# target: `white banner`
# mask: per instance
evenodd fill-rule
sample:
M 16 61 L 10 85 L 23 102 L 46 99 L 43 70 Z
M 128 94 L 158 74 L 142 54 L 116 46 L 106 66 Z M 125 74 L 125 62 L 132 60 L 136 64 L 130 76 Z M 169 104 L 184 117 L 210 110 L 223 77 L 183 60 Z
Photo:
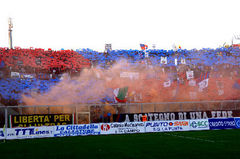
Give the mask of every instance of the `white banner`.
M 146 127 L 146 132 L 161 132 L 178 131 L 186 131 L 190 130 L 189 121 L 190 120 L 175 120 L 171 121 L 161 121 L 147 122 L 145 123 Z
M 16 72 L 11 72 L 11 77 L 15 77 L 19 78 L 20 77 L 20 73 Z
M 94 135 L 100 135 L 100 129 L 99 125 L 101 124 L 82 124 L 78 125 L 63 125 L 55 126 L 54 135 L 54 137 L 67 136 L 77 136 Z
M 121 72 L 120 75 L 121 78 L 130 78 L 131 80 L 134 79 L 139 79 L 139 72 Z
M 143 133 L 145 132 L 145 128 L 143 127 L 145 127 L 144 122 L 127 122 L 125 123 L 104 123 L 100 124 L 101 128 L 101 134 L 120 134 L 137 133 Z
M 209 124 L 208 119 L 201 119 L 197 120 L 190 120 L 190 130 L 209 130 Z
M 50 127 L 36 127 L 20 128 L 10 128 L 6 129 L 7 133 L 7 139 L 18 139 L 35 138 L 40 138 L 49 137 L 53 137 L 53 135 L 54 127 L 52 126 L 48 126 Z

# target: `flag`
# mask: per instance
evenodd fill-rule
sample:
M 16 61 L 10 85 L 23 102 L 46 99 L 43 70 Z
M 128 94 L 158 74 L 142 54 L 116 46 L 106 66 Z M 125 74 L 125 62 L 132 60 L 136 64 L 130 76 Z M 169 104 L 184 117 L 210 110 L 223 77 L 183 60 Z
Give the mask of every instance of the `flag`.
M 202 92 L 204 88 L 207 88 L 208 86 L 208 82 L 209 78 L 208 80 L 209 76 L 209 74 L 207 71 L 204 75 L 204 73 L 201 73 L 200 78 L 197 80 L 201 82 L 198 83 L 199 87 L 199 92 Z
M 204 79 L 204 80 L 198 83 L 199 87 L 199 92 L 202 92 L 204 88 L 208 87 L 208 79 Z
M 127 98 L 128 87 L 122 87 L 124 88 L 120 88 L 114 89 L 113 94 L 114 92 L 114 97 L 115 101 L 121 103 L 125 103 L 127 101 L 126 96 Z
M 169 81 L 166 81 L 163 83 L 164 87 L 170 87 L 171 85 L 171 80 L 167 80 Z
M 161 56 L 161 63 L 163 64 L 167 64 L 167 57 L 165 57 Z
M 209 72 L 203 73 L 203 72 L 199 75 L 201 76 L 197 79 L 197 83 L 198 83 L 204 80 L 209 78 Z
M 141 49 L 144 50 L 148 49 L 148 45 L 142 44 L 140 44 Z
M 187 80 L 190 80 L 194 78 L 194 72 L 192 71 L 186 71 Z

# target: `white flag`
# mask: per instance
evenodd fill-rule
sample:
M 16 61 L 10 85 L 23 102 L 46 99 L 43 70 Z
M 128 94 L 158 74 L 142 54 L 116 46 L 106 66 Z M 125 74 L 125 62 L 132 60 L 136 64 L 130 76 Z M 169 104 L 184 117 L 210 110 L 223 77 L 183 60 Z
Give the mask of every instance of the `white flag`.
M 163 64 L 167 64 L 167 57 L 161 57 L 161 63 Z
M 181 64 L 186 64 L 186 60 L 183 58 L 181 58 Z
M 199 92 L 202 92 L 204 88 L 208 87 L 208 79 L 204 79 L 204 80 L 199 83 L 198 82 L 199 88 Z
M 178 60 L 176 58 L 175 60 L 175 65 L 179 64 L 178 63 Z
M 187 80 L 193 79 L 194 77 L 194 72 L 192 71 L 186 71 Z
M 171 85 L 171 81 L 169 80 L 165 82 L 164 83 L 164 87 L 170 87 Z

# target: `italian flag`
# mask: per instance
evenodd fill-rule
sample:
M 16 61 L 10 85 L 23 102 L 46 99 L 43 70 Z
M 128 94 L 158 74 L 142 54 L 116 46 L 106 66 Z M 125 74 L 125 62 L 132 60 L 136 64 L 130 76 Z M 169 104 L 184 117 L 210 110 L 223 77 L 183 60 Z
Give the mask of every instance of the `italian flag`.
M 118 88 L 114 89 L 113 94 L 114 92 L 114 98 L 116 102 L 122 103 L 126 103 L 127 99 L 126 98 L 128 90 L 128 87 L 124 87 L 122 88 Z

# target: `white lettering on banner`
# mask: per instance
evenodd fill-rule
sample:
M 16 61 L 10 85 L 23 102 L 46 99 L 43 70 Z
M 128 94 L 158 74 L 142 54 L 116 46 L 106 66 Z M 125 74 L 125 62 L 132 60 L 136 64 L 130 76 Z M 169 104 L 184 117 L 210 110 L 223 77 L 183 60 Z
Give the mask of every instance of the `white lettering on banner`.
M 99 124 L 82 124 L 80 125 L 63 125 L 55 126 L 54 137 L 65 136 L 76 136 L 93 135 L 99 135 L 100 133 L 100 129 Z
M 145 131 L 145 127 L 144 122 L 130 122 L 126 123 L 102 123 L 101 126 L 101 134 L 119 134 L 136 133 L 144 133 Z
M 178 131 L 186 131 L 190 130 L 189 120 L 182 120 L 178 121 L 174 120 L 176 121 L 163 121 L 149 122 L 145 122 L 146 133 L 147 132 L 161 132 Z
M 213 118 L 232 118 L 233 116 L 232 115 L 232 111 L 211 111 L 212 117 Z
M 209 129 L 209 124 L 208 119 L 203 119 L 199 120 L 192 120 L 188 121 L 190 122 L 190 130 L 209 130 L 210 128 Z
M 7 139 L 17 139 L 34 138 L 40 138 L 49 137 L 53 137 L 53 135 L 54 127 L 52 126 L 48 126 L 50 127 L 36 127 L 20 128 L 8 128 L 7 131 Z

